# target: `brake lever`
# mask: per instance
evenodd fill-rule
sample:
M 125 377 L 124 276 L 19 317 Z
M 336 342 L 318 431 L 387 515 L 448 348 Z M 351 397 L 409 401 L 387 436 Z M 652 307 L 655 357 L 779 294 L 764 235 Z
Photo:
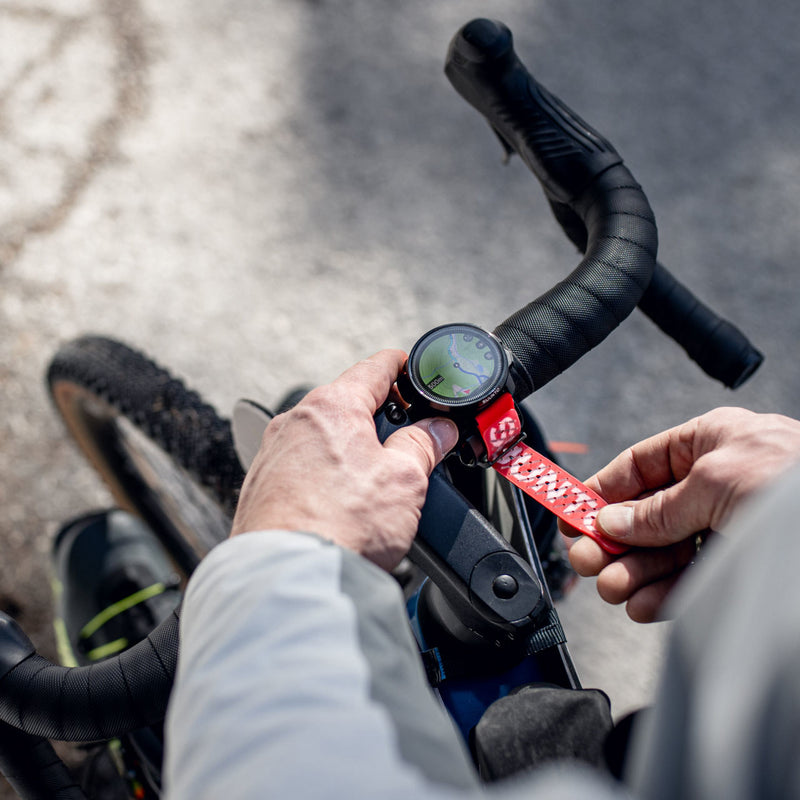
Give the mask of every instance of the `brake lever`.
M 231 428 L 235 452 L 242 468 L 245 472 L 249 469 L 259 449 L 263 434 L 274 415 L 268 409 L 255 401 L 247 399 L 241 399 L 236 402 L 232 413 Z

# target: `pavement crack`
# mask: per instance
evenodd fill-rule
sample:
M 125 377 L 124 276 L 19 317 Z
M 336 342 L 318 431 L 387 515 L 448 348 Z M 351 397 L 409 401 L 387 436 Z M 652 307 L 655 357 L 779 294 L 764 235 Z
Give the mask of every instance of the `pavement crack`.
M 17 259 L 31 238 L 52 233 L 64 223 L 83 194 L 102 168 L 113 160 L 118 153 L 119 140 L 126 126 L 145 111 L 148 93 L 147 74 L 149 62 L 146 32 L 148 24 L 139 0 L 98 0 L 93 10 L 81 16 L 59 14 L 42 6 L 0 5 L 0 25 L 2 20 L 49 28 L 46 45 L 36 53 L 27 54 L 0 86 L 0 131 L 6 141 L 16 146 L 16 151 L 29 158 L 45 153 L 55 157 L 61 168 L 57 175 L 58 185 L 41 191 L 42 203 L 34 202 L 20 212 L 11 211 L 0 218 L 0 270 Z M 79 46 L 78 37 L 98 22 L 102 20 L 102 29 L 110 42 L 114 56 L 108 78 L 113 87 L 111 107 L 100 119 L 87 124 L 80 158 L 59 150 L 58 146 L 44 147 L 25 144 L 25 120 L 15 118 L 10 106 L 15 95 L 44 70 L 53 70 L 55 81 L 69 79 L 58 74 L 59 63 L 71 47 Z M 0 155 L 0 190 L 12 201 L 5 204 L 14 210 L 14 187 L 9 166 Z M 57 92 L 57 86 L 41 93 L 40 104 L 49 101 L 48 92 Z

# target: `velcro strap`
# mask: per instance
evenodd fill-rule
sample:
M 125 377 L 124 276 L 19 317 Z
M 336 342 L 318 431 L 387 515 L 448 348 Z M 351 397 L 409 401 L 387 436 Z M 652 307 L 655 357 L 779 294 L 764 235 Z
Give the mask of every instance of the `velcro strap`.
M 446 673 L 439 648 L 435 647 L 420 653 L 429 684 L 433 687 L 439 686 L 446 678 Z
M 547 621 L 543 626 L 538 628 L 531 636 L 528 642 L 527 651 L 529 655 L 535 654 L 567 642 L 566 637 L 557 614 L 554 609 L 549 609 L 547 616 Z
M 476 416 L 478 427 L 487 450 L 487 457 L 496 471 L 568 524 L 594 540 L 607 552 L 617 555 L 626 551 L 628 547 L 608 539 L 597 529 L 595 522 L 598 511 L 607 503 L 595 492 L 587 487 L 555 463 L 520 441 L 522 433 L 522 425 L 510 394 L 506 393 Z

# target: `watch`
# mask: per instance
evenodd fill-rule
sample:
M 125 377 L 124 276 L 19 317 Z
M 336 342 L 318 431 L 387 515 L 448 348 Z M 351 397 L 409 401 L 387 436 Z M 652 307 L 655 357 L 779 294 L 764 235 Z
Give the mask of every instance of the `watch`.
M 464 323 L 455 323 L 434 328 L 419 339 L 412 349 L 403 375 L 398 387 L 405 400 L 418 412 L 421 406 L 433 412 L 473 418 L 503 392 L 513 390 L 513 382 L 510 375 L 511 356 L 499 340 L 492 334 L 475 325 Z
M 409 406 L 410 417 L 418 419 L 434 415 L 450 416 L 460 429 L 459 451 L 463 461 L 491 466 L 502 476 L 582 533 L 591 537 L 607 552 L 620 556 L 628 547 L 608 539 L 596 528 L 595 519 L 605 500 L 557 465 L 525 444 L 521 421 L 513 399 L 512 356 L 495 336 L 479 327 L 468 323 L 456 323 L 437 327 L 422 336 L 412 348 L 406 366 L 397 381 L 398 390 Z

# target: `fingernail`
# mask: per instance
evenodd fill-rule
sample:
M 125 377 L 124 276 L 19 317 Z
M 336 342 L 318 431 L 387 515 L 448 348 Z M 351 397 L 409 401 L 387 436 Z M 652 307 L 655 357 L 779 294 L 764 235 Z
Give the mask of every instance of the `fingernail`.
M 601 508 L 596 519 L 597 524 L 601 528 L 603 532 L 616 539 L 624 539 L 629 537 L 632 531 L 633 519 L 633 507 L 629 505 L 613 504 Z
M 432 419 L 428 426 L 428 431 L 430 435 L 437 443 L 443 456 L 449 452 L 457 443 L 459 434 L 457 426 L 452 421 L 441 418 Z

